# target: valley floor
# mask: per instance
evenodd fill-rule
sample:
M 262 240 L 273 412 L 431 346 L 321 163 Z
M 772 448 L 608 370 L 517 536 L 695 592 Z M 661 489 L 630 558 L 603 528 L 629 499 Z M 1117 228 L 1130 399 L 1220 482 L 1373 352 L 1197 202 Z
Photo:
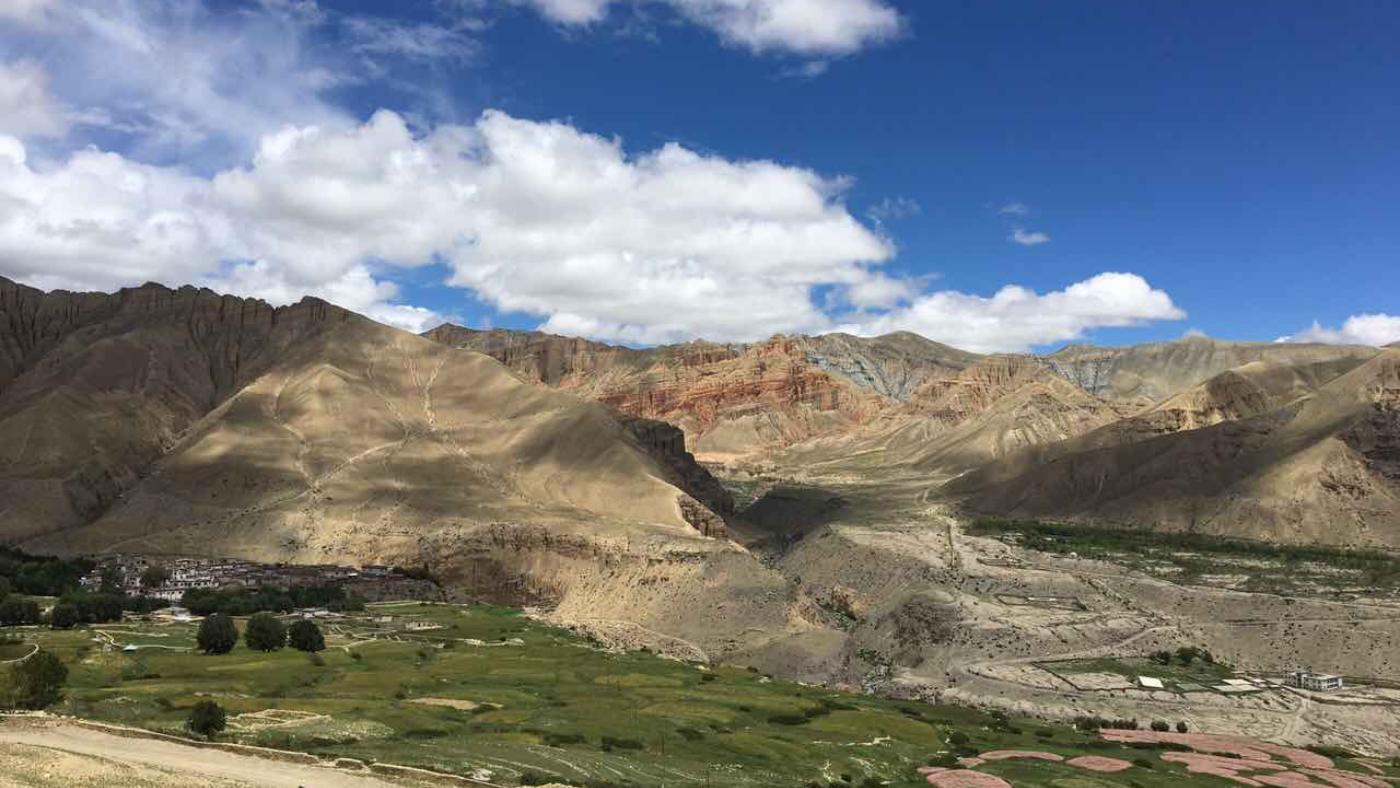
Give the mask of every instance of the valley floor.
M 801 586 L 812 629 L 777 639 L 746 656 L 767 670 L 891 693 L 992 708 L 1034 717 L 1066 719 L 1081 715 L 1186 722 L 1192 730 L 1239 734 L 1300 745 L 1324 744 L 1389 757 L 1400 750 L 1400 623 L 1400 605 L 1390 588 L 1319 589 L 1313 594 L 1255 592 L 1235 589 L 1231 573 L 1276 578 L 1297 567 L 1268 568 L 1248 557 L 1220 558 L 1224 573 L 1174 583 L 1127 554 L 1091 561 L 1066 548 L 1054 553 L 1025 549 L 1014 541 L 970 535 L 965 522 L 914 481 L 865 480 L 846 475 L 804 478 L 801 484 L 780 486 L 750 509 L 760 520 L 746 536 L 774 567 Z M 1183 647 L 1206 648 L 1234 670 L 1212 682 L 1184 682 L 1153 690 L 1138 686 L 1137 675 L 1160 676 L 1163 669 L 1142 667 L 1150 653 Z M 1344 674 L 1351 686 L 1341 693 L 1307 693 L 1281 686 L 1284 673 L 1301 668 Z M 1090 681 L 1068 681 L 1057 664 L 1090 659 L 1126 660 L 1116 673 Z M 837 501 L 814 528 L 810 500 Z M 1254 678 L 1259 687 L 1217 690 L 1220 680 Z

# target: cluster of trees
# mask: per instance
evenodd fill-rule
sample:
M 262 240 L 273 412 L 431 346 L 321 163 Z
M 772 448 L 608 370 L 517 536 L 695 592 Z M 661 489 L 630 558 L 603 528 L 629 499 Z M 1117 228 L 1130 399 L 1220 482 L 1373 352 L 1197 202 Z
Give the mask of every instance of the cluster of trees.
M 243 637 L 246 646 L 252 650 L 268 652 L 279 650 L 288 645 L 298 650 L 311 653 L 319 652 L 325 648 L 324 634 L 314 622 L 307 620 L 298 620 L 289 627 L 271 613 L 262 612 L 251 616 L 245 625 Z M 231 616 L 221 613 L 215 613 L 206 617 L 201 623 L 196 636 L 198 648 L 208 654 L 226 654 L 234 648 L 238 640 L 237 629 Z
M 79 586 L 79 580 L 94 568 L 95 564 L 88 559 L 61 559 L 45 556 L 33 556 L 13 547 L 0 547 L 0 576 L 5 582 L 5 590 L 23 594 L 49 596 L 58 596 Z
M 1213 654 L 1206 649 L 1194 646 L 1180 647 L 1175 653 L 1168 650 L 1160 650 L 1153 653 L 1150 658 L 1155 662 L 1164 666 L 1169 666 L 1175 661 L 1184 666 L 1190 666 L 1197 660 L 1207 664 L 1215 664 L 1216 660 Z
M 1140 729 L 1139 721 L 1135 719 L 1111 719 L 1095 716 L 1078 716 L 1072 721 L 1075 727 L 1083 731 L 1094 731 L 1102 729 L 1115 729 L 1136 730 Z M 1172 727 L 1167 721 L 1157 720 L 1150 723 L 1151 730 L 1159 732 L 1168 732 Z M 1180 733 L 1188 733 L 1189 725 L 1184 721 L 1178 721 L 1175 726 L 1176 731 Z
M 16 626 L 37 624 L 41 622 L 42 613 L 38 603 L 32 600 L 24 599 L 11 595 L 0 602 L 0 626 Z
M 55 703 L 62 698 L 62 690 L 68 675 L 67 667 L 52 653 L 40 649 L 19 662 L 10 665 L 4 676 L 0 676 L 0 707 L 10 709 L 40 710 Z
M 158 601 L 118 594 L 100 593 L 70 592 L 60 597 L 46 620 L 37 601 L 12 595 L 0 601 L 0 626 L 12 626 L 35 625 L 47 622 L 55 629 L 68 629 L 80 624 L 106 623 L 120 621 L 125 610 L 145 611 L 159 605 Z
M 233 616 L 245 616 L 260 612 L 289 612 L 297 608 L 318 607 L 339 612 L 350 612 L 364 610 L 364 600 L 338 586 L 293 586 L 285 589 L 272 588 L 219 590 L 213 589 L 190 589 L 182 595 L 181 604 L 197 615 L 206 616 L 217 613 Z

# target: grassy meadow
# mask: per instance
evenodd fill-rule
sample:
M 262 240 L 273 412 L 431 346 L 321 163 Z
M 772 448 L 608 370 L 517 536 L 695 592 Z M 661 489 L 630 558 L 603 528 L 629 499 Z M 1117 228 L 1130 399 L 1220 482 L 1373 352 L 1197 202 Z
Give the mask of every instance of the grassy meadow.
M 990 763 L 981 769 L 1014 778 L 1015 785 L 1224 785 L 1215 778 L 1192 776 L 1156 758 L 1157 752 L 1105 743 L 1067 726 L 1007 719 L 964 708 L 875 698 L 779 681 L 739 668 L 706 668 L 646 654 L 611 652 L 506 608 L 410 603 L 373 605 L 363 614 L 322 622 L 329 648 L 315 656 L 288 649 L 270 653 L 252 652 L 241 643 L 228 655 L 210 656 L 194 652 L 194 624 L 143 622 L 60 631 L 36 628 L 9 630 L 58 654 L 71 670 L 65 698 L 54 711 L 179 734 L 196 700 L 213 698 L 229 711 L 224 740 L 425 767 L 510 784 L 566 783 L 585 786 L 926 786 L 916 768 L 961 754 L 1008 748 L 1047 750 L 1068 756 L 1091 753 L 1138 761 L 1139 765 L 1116 775 L 1091 774 L 1059 763 L 1019 762 Z

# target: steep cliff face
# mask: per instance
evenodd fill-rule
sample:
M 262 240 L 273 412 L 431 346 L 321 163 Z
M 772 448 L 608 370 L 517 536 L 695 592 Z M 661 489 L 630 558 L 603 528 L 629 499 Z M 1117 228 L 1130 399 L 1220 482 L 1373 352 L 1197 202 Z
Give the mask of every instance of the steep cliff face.
M 229 297 L 190 287 L 173 290 L 153 284 L 109 294 L 46 293 L 0 279 L 0 464 L 0 538 L 17 538 L 56 527 L 71 527 L 94 519 L 122 495 L 193 423 L 267 368 L 287 347 L 332 325 L 360 317 L 313 299 L 279 310 L 259 301 Z
M 870 422 L 885 410 L 910 397 L 929 377 L 954 373 L 978 357 L 906 333 L 868 339 L 836 334 L 813 337 L 775 337 L 763 343 L 728 345 L 698 342 L 640 350 L 533 332 L 479 331 L 444 325 L 425 335 L 439 342 L 492 355 L 525 379 L 592 397 L 629 416 L 667 421 L 684 429 L 691 451 L 710 458 L 751 457 L 818 436 L 840 433 Z

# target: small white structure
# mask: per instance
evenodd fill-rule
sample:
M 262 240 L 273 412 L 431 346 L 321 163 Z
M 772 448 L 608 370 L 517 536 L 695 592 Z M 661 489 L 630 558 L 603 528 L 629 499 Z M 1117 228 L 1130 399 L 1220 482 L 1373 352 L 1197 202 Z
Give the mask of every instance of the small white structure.
M 1310 670 L 1297 670 L 1288 675 L 1287 682 L 1290 686 L 1313 691 L 1327 691 L 1341 689 L 1344 683 L 1342 677 L 1336 675 L 1315 673 Z
M 1164 689 L 1164 684 L 1162 680 L 1156 677 L 1144 676 L 1138 676 L 1137 680 L 1140 686 L 1149 689 Z

